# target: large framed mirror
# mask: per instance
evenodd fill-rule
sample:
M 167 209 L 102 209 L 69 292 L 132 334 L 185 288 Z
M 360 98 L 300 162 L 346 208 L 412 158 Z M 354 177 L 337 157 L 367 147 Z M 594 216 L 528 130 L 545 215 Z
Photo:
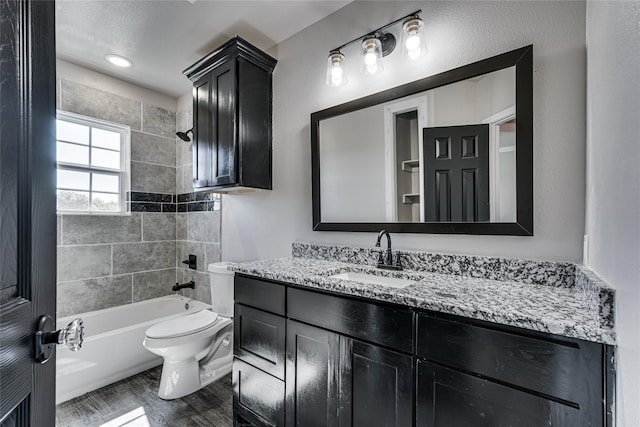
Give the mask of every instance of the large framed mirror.
M 313 227 L 317 231 L 354 231 L 373 232 L 385 229 L 391 232 L 508 235 L 533 235 L 533 164 L 532 45 L 320 111 L 311 114 Z

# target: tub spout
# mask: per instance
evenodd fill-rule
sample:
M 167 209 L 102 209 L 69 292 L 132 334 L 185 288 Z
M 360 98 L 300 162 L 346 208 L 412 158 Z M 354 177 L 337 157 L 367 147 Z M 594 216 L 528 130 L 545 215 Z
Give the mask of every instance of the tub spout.
M 172 291 L 178 291 L 182 289 L 187 288 L 195 289 L 195 283 L 193 280 L 189 281 L 189 282 L 181 284 L 177 283 L 172 287 Z

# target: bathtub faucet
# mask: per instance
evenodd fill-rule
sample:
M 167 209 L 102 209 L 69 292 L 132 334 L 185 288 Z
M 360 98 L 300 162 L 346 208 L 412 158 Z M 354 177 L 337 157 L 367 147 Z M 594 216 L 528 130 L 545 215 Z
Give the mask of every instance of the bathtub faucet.
M 178 291 L 182 289 L 187 288 L 195 289 L 195 283 L 193 280 L 189 281 L 189 282 L 181 284 L 177 283 L 172 287 L 172 291 Z

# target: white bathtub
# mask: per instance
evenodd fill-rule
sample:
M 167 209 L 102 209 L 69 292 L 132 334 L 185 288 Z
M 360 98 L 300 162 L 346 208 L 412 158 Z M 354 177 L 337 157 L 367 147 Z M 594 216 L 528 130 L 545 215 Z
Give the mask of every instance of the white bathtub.
M 204 303 L 176 295 L 173 295 L 116 307 L 57 319 L 58 328 L 64 327 L 77 316 L 84 320 L 84 343 L 79 352 L 73 352 L 58 345 L 56 364 L 56 404 L 60 403 L 133 375 L 161 364 L 162 358 L 153 354 L 143 347 L 142 343 L 147 329 L 152 325 L 160 321 L 181 316 L 210 307 Z

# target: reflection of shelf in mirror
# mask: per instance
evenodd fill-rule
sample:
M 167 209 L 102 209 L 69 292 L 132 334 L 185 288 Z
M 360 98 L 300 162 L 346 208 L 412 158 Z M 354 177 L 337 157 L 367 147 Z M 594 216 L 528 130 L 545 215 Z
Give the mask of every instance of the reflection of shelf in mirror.
M 419 204 L 420 202 L 420 194 L 418 193 L 411 193 L 409 194 L 403 194 L 403 204 Z
M 416 159 L 412 159 L 414 160 L 407 160 L 402 162 L 401 167 L 402 165 L 402 170 L 408 172 L 415 172 L 419 170 L 420 164 L 420 160 Z

